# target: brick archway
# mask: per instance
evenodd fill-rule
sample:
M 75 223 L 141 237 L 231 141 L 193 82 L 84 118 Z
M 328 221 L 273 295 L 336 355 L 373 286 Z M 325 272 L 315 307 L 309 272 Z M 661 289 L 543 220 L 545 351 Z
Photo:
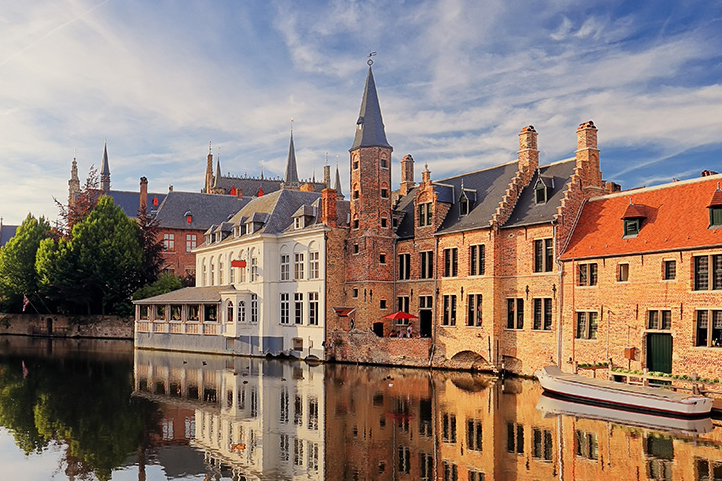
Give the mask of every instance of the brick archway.
M 482 355 L 470 350 L 465 350 L 457 353 L 450 359 L 451 363 L 462 369 L 479 370 L 487 370 L 491 367 L 488 361 Z

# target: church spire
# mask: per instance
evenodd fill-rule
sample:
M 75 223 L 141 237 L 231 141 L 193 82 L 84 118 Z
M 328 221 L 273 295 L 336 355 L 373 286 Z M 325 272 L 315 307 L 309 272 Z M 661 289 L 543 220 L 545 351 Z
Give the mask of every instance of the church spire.
M 296 159 L 294 142 L 293 135 L 293 131 L 291 130 L 288 158 L 286 168 L 284 180 L 285 187 L 298 186 L 299 182 Z
M 362 147 L 379 147 L 392 148 L 387 141 L 374 79 L 371 66 L 369 65 L 365 88 L 359 115 L 357 122 L 357 127 L 354 141 L 350 150 L 355 150 Z
M 342 193 L 341 187 L 340 172 L 339 174 L 338 162 L 336 166 L 335 181 L 334 190 L 336 191 L 337 195 L 337 199 L 342 200 L 344 197 Z
M 80 191 L 80 181 L 78 175 L 77 161 L 74 156 L 72 163 L 71 170 L 71 177 L 68 182 L 69 188 L 69 195 L 68 204 L 71 205 L 74 203 L 75 197 Z
M 104 194 L 107 195 L 110 189 L 110 172 L 108 159 L 107 146 L 107 140 L 104 146 L 104 152 L 102 161 L 101 178 L 101 188 Z

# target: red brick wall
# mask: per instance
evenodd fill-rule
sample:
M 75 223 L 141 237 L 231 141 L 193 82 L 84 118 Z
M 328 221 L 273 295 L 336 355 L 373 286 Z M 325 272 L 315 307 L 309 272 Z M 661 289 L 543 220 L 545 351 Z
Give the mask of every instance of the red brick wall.
M 174 249 L 171 251 L 163 251 L 163 257 L 165 264 L 165 268 L 174 271 L 176 275 L 183 276 L 189 271 L 195 272 L 195 263 L 196 257 L 194 253 L 187 251 L 186 246 L 186 235 L 196 234 L 196 246 L 200 246 L 204 241 L 204 231 L 200 230 L 170 229 L 159 229 L 158 239 L 162 242 L 164 238 L 164 234 L 174 234 Z

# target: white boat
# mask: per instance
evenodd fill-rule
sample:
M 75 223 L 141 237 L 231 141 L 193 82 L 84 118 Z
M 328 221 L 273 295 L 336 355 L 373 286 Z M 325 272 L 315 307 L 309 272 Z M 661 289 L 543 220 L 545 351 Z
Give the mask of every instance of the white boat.
M 709 417 L 713 402 L 711 398 L 698 395 L 686 394 L 656 387 L 631 385 L 624 383 L 587 377 L 575 374 L 565 373 L 556 365 L 547 365 L 535 373 L 545 392 L 553 396 L 572 399 L 577 402 L 597 406 L 671 417 L 694 418 Z
M 678 418 L 633 412 L 610 408 L 578 403 L 572 401 L 555 398 L 542 394 L 535 408 L 543 412 L 544 417 L 559 415 L 567 415 L 576 417 L 596 420 L 657 430 L 668 431 L 687 434 L 702 434 L 710 432 L 714 429 L 714 425 L 710 417 L 700 418 Z

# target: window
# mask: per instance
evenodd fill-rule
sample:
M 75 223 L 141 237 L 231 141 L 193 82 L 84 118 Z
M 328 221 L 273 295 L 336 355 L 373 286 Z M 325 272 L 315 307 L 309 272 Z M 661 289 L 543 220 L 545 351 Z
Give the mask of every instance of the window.
M 299 216 L 299 217 L 294 218 L 294 229 L 300 229 L 304 227 L 303 222 L 303 217 Z
M 164 305 L 157 305 L 154 319 L 157 320 L 165 320 L 166 306 Z
M 659 330 L 667 330 L 671 329 L 671 310 L 650 310 L 648 314 L 648 329 Z
M 210 269 L 209 271 L 209 275 L 210 285 L 215 285 L 215 265 L 213 257 L 211 257 L 209 264 Z
M 383 168 L 387 168 L 388 166 L 387 159 L 384 157 L 382 157 L 381 160 L 381 167 Z
M 722 310 L 697 310 L 697 324 L 695 345 L 705 347 L 722 347 Z M 712 321 L 711 332 L 710 336 L 710 316 Z
M 403 446 L 398 446 L 398 473 L 409 474 L 411 469 L 411 452 L 409 447 Z
M 462 216 L 468 215 L 469 211 L 469 207 L 470 205 L 468 197 L 467 197 L 465 192 L 462 192 L 461 196 L 459 200 L 459 215 Z
M 251 315 L 250 322 L 253 323 L 258 323 L 258 298 L 257 294 L 252 294 L 250 295 L 251 299 Z
M 297 280 L 302 280 L 304 277 L 304 253 L 294 253 L 294 278 Z
M 485 473 L 477 470 L 473 468 L 468 468 L 468 481 L 485 481 Z
M 165 251 L 173 252 L 175 250 L 174 245 L 174 234 L 170 233 L 167 233 L 163 235 L 163 247 Z
M 318 399 L 315 397 L 310 397 L 308 401 L 308 409 L 309 413 L 307 426 L 309 430 L 318 430 L 319 428 L 318 420 L 319 412 Z
M 227 306 L 227 313 L 226 322 L 228 323 L 233 322 L 234 318 L 233 311 L 233 305 L 232 301 L 229 300 Z
M 428 279 L 433 278 L 433 251 L 425 251 L 420 253 L 420 261 L 421 273 L 420 277 L 423 279 Z
M 382 188 L 381 191 L 381 197 L 384 198 L 388 198 L 388 189 L 386 188 Z
M 577 312 L 577 327 L 575 335 L 576 339 L 596 339 L 597 335 L 597 325 L 598 313 L 593 311 L 591 312 Z
M 419 308 L 422 309 L 432 309 L 433 307 L 433 296 L 419 296 Z
M 709 206 L 710 216 L 710 227 L 722 226 L 722 206 Z
M 398 255 L 398 278 L 401 280 L 405 280 L 410 279 L 410 271 L 411 265 L 410 267 L 411 254 L 407 253 Z
M 385 253 L 381 253 L 379 256 L 379 260 L 380 264 L 386 264 L 386 255 Z
M 547 239 L 538 239 L 534 241 L 534 272 L 551 272 L 553 269 L 554 258 L 553 253 L 553 239 L 549 238 Z
M 722 255 L 714 255 L 710 256 L 694 256 L 694 290 L 722 289 Z M 712 274 L 710 283 L 710 263 L 712 266 Z
M 359 197 L 359 192 L 358 190 L 354 190 L 353 193 L 353 199 L 358 199 Z
M 515 423 L 509 422 L 507 424 L 507 451 L 511 453 L 524 454 L 524 425 Z
M 457 295 L 444 295 L 443 298 L 444 306 L 443 321 L 443 325 L 452 326 L 456 326 L 456 307 Z
M 452 444 L 456 443 L 457 439 L 456 426 L 456 419 L 455 414 L 443 413 L 442 419 L 443 427 L 443 442 Z
M 629 279 L 629 264 L 623 263 L 625 264 L 618 264 L 617 282 L 627 282 Z
M 358 298 L 359 290 L 358 288 L 353 288 L 352 293 L 352 297 L 354 298 Z
M 584 264 L 578 264 L 578 286 L 593 286 L 597 285 L 597 263 L 588 263 Z
M 355 170 L 359 168 L 359 161 L 356 159 L 354 159 L 353 164 L 353 169 Z
M 199 305 L 195 304 L 193 305 L 189 305 L 188 308 L 187 315 L 187 319 L 188 321 L 197 322 L 199 321 L 199 313 L 200 309 Z
M 467 326 L 473 326 L 480 327 L 482 324 L 482 294 L 468 294 L 467 317 Z
M 309 302 L 309 325 L 318 325 L 319 303 L 318 305 L 319 299 L 319 292 L 308 292 Z
M 639 233 L 641 225 L 641 218 L 625 218 L 624 221 L 624 237 L 631 236 L 635 236 Z
M 534 313 L 533 330 L 551 330 L 552 320 L 552 298 L 534 298 Z
M 547 187 L 541 179 L 537 181 L 535 188 L 535 204 L 545 204 L 547 201 Z
M 575 432 L 575 454 L 578 456 L 593 460 L 598 460 L 598 439 L 596 434 L 586 432 L 577 430 Z
M 532 457 L 548 461 L 552 460 L 553 445 L 552 444 L 552 431 L 548 429 L 542 429 L 534 427 L 533 430 L 533 446 Z
M 244 301 L 240 301 L 238 302 L 237 313 L 237 321 L 245 323 L 246 319 L 245 318 L 245 305 Z
M 481 244 L 479 245 L 474 245 L 470 246 L 470 257 L 469 274 L 473 276 L 476 275 L 485 275 L 485 245 Z
M 223 260 L 219 258 L 219 274 L 218 278 L 219 282 L 219 286 L 224 284 L 224 265 Z
M 310 266 L 309 279 L 318 279 L 320 276 L 320 253 L 317 251 L 311 251 L 309 255 Z
M 253 282 L 257 281 L 259 276 L 258 275 L 258 261 L 257 257 L 252 257 L 251 260 L 251 266 L 250 281 Z
M 422 481 L 432 481 L 434 478 L 433 468 L 434 462 L 434 458 L 432 454 L 422 452 L 420 455 L 420 477 Z
M 235 283 L 235 268 L 233 265 L 233 254 L 232 252 L 229 256 L 229 268 L 230 282 L 231 284 Z
M 290 293 L 281 293 L 280 296 L 280 323 L 286 325 L 290 323 Z
M 187 234 L 186 237 L 186 251 L 189 252 L 197 247 L 197 239 L 196 234 Z
M 381 218 L 381 227 L 383 228 L 387 227 L 387 219 L 385 218 Z
M 282 254 L 280 257 L 280 280 L 285 281 L 290 280 L 290 256 L 287 254 Z
M 302 439 L 294 438 L 294 466 L 303 466 L 304 455 L 303 451 L 303 447 L 304 443 Z
M 419 205 L 419 226 L 424 227 L 422 226 L 427 226 L 432 225 L 433 216 L 432 215 L 432 203 L 425 203 Z
M 298 325 L 299 324 L 303 324 L 303 293 L 294 293 L 294 323 Z
M 482 421 L 478 419 L 467 419 L 467 427 L 466 431 L 467 437 L 467 448 L 471 450 L 478 451 L 482 451 Z
M 358 254 L 359 252 L 359 244 L 357 243 L 356 242 L 353 246 L 353 252 L 354 254 Z
M 387 303 L 386 299 L 381 299 L 379 303 L 379 305 L 380 309 L 387 309 Z
M 457 465 L 452 463 L 449 461 L 443 460 L 444 476 L 444 481 L 458 481 L 458 469 Z
M 140 305 L 140 319 L 145 320 L 149 320 L 150 318 L 150 310 L 148 305 Z
M 524 298 L 509 298 L 507 301 L 507 329 L 523 329 L 524 325 Z
M 216 322 L 217 320 L 217 306 L 214 304 L 208 304 L 204 305 L 204 321 L 209 322 Z
M 676 260 L 664 260 L 664 265 L 663 280 L 674 280 L 676 277 Z
M 458 248 L 448 248 L 444 250 L 444 277 L 456 277 L 458 274 Z

